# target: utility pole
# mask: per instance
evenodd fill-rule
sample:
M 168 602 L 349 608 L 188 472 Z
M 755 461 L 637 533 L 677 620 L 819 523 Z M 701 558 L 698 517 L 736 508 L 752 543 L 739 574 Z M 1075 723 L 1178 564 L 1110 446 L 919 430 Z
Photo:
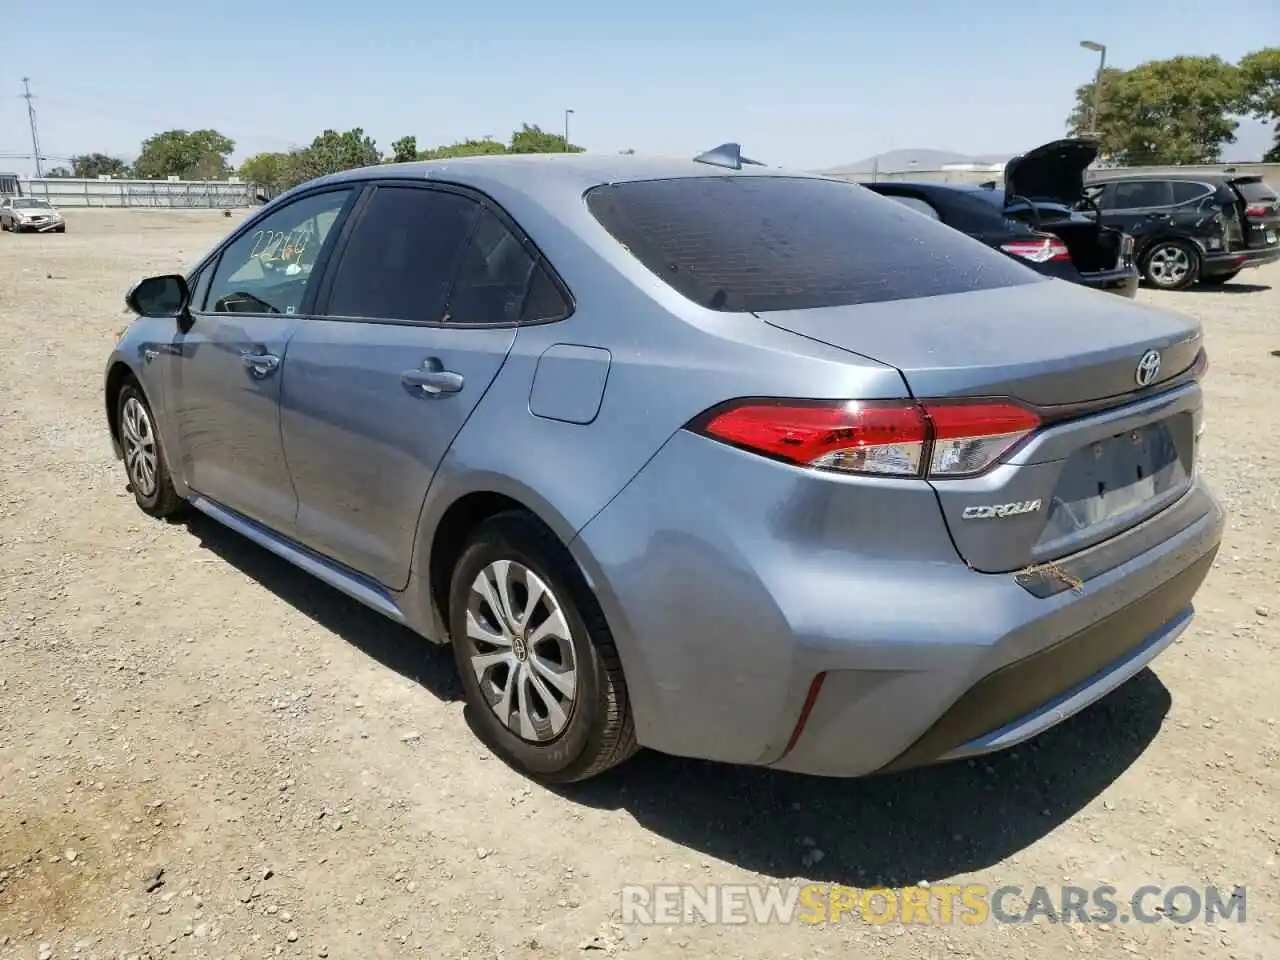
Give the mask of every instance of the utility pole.
M 1080 47 L 1099 53 L 1099 61 L 1096 73 L 1092 100 L 1090 125 L 1095 138 L 1100 137 L 1099 122 L 1101 103 L 1101 97 L 1106 60 L 1106 45 L 1093 41 L 1080 41 Z
M 565 141 L 566 152 L 570 152 L 569 141 L 569 117 L 576 112 L 572 109 L 565 109 L 564 114 L 564 143 Z
M 43 178 L 42 160 L 38 135 L 37 119 L 33 102 L 34 98 L 29 86 L 29 78 L 23 76 L 24 93 L 22 97 L 26 100 L 34 158 L 36 168 L 37 178 Z

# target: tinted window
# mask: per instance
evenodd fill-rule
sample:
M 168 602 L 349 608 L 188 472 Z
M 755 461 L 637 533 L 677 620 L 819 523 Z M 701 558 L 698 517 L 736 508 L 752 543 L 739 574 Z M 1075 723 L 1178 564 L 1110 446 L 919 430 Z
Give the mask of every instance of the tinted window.
M 1212 188 L 1202 183 L 1186 181 L 1176 181 L 1172 182 L 1173 200 L 1175 204 L 1186 203 L 1199 200 L 1209 195 L 1213 192 Z
M 572 311 L 572 307 L 552 278 L 546 264 L 540 263 L 535 266 L 521 313 L 521 321 L 526 323 L 560 319 L 568 316 Z
M 307 196 L 267 215 L 251 229 L 226 247 L 219 260 L 208 291 L 205 308 L 215 312 L 260 313 L 295 313 L 300 309 L 312 271 L 350 193 L 349 188 Z
M 480 207 L 475 201 L 455 193 L 410 187 L 380 186 L 360 215 L 337 265 L 325 313 L 334 316 L 373 318 L 420 322 L 439 322 L 444 314 L 445 301 Z
M 934 207 L 926 201 L 917 197 L 892 194 L 884 194 L 891 199 L 909 209 L 914 210 L 933 219 L 940 219 L 940 215 Z
M 1277 198 L 1276 190 L 1263 180 L 1240 180 L 1234 182 L 1234 185 L 1247 202 L 1256 202 L 1273 201 Z
M 766 311 L 813 308 L 949 294 L 1040 281 L 1039 275 L 966 236 L 854 184 L 819 179 L 772 176 L 708 176 L 612 184 L 595 188 L 586 195 L 589 209 L 610 234 L 655 275 L 695 303 L 719 311 Z
M 1111 209 L 1129 209 L 1170 205 L 1174 201 L 1170 181 L 1152 181 L 1117 182 L 1109 197 L 1109 205 Z
M 518 322 L 535 263 L 534 258 L 519 239 L 490 210 L 482 210 L 470 240 L 463 252 L 455 284 L 446 309 L 448 322 L 459 324 L 497 324 Z

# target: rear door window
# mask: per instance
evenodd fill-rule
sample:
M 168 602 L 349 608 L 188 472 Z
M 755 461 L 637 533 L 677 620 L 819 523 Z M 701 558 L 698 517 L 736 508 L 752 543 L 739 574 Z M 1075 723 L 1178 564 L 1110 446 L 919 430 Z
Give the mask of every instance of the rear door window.
M 359 213 L 336 267 L 323 314 L 334 317 L 376 319 L 435 324 L 444 318 L 446 299 L 481 207 L 475 200 L 452 192 L 408 186 L 381 185 Z
M 1189 181 L 1174 181 L 1172 185 L 1173 195 L 1173 202 L 1177 204 L 1190 203 L 1200 201 L 1213 193 L 1213 188 L 1206 184 Z
M 842 181 L 768 175 L 713 175 L 608 184 L 591 189 L 586 198 L 588 209 L 605 229 L 652 273 L 694 303 L 717 312 L 761 312 L 829 307 L 960 293 L 1043 281 L 1039 274 L 959 232 L 862 187 Z
M 1173 204 L 1173 190 L 1169 180 L 1149 180 L 1147 181 L 1130 181 L 1116 183 L 1110 197 L 1109 208 L 1115 210 L 1123 210 L 1167 206 Z

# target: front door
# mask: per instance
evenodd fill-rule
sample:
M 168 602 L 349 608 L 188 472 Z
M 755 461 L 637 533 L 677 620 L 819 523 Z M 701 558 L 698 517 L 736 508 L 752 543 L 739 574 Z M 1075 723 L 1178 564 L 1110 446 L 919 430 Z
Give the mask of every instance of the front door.
M 497 375 L 513 342 L 536 262 L 526 247 L 500 218 L 468 195 L 424 186 L 382 184 L 360 211 L 325 278 L 316 317 L 302 322 L 290 345 L 282 405 L 284 448 L 299 500 L 297 537 L 309 547 L 391 589 L 407 585 L 419 513 L 436 470 L 460 430 Z
M 169 395 L 177 430 L 183 472 L 192 490 L 288 536 L 292 534 L 297 505 L 281 445 L 279 407 L 288 344 L 314 294 L 308 281 L 322 258 L 353 191 L 346 188 L 306 196 L 262 218 L 227 245 L 199 302 L 194 304 L 192 324 L 174 337 L 170 367 L 172 379 Z

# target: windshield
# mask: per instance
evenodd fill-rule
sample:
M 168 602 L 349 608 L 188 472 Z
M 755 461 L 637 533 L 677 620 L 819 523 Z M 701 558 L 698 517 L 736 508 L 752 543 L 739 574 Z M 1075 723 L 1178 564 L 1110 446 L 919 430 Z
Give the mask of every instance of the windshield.
M 20 209 L 51 209 L 50 205 L 47 201 L 25 198 L 18 198 L 13 200 L 13 207 Z

